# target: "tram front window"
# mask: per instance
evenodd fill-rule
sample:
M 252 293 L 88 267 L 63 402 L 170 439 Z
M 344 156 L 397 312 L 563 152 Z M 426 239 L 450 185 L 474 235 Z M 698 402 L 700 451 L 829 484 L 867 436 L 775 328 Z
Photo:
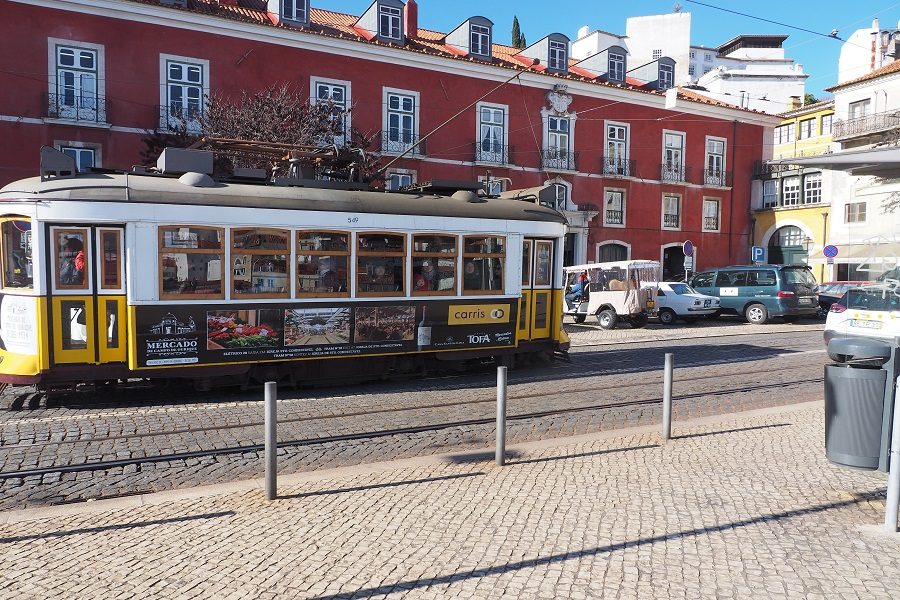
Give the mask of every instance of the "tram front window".
M 32 237 L 31 225 L 30 221 L 22 219 L 4 220 L 0 226 L 0 236 L 2 240 L 0 247 L 0 253 L 3 265 L 2 276 L 2 286 L 9 288 L 33 288 Z

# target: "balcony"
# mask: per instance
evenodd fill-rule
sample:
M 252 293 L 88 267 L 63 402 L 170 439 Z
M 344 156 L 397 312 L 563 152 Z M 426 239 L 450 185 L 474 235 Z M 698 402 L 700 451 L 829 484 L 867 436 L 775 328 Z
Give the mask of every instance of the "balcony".
M 836 120 L 833 125 L 832 138 L 834 141 L 838 141 L 880 133 L 886 132 L 900 127 L 900 112 L 895 111 L 891 112 L 886 112 L 845 120 Z
M 411 146 L 416 146 L 406 155 L 420 156 L 425 154 L 425 144 L 421 137 L 409 131 L 398 129 L 391 129 L 381 132 L 381 151 L 388 153 L 401 154 L 407 151 Z
M 663 214 L 663 226 L 666 228 L 678 228 L 680 225 L 680 214 Z
M 543 168 L 553 171 L 565 170 L 570 171 L 576 170 L 576 164 L 578 156 L 578 152 L 571 152 L 567 150 L 563 150 L 551 148 L 542 151 L 542 162 Z
M 602 160 L 602 174 L 610 176 L 619 176 L 623 177 L 632 176 L 636 176 L 636 171 L 634 161 L 612 156 L 605 156 Z
M 720 169 L 708 169 L 703 171 L 703 181 L 705 185 L 708 185 L 722 187 L 728 187 L 731 185 L 730 174 Z
M 159 106 L 160 118 L 160 129 L 165 131 L 182 132 L 195 134 L 201 132 L 202 107 L 194 106 L 185 107 L 177 105 Z
M 511 154 L 512 148 L 508 146 L 502 146 L 485 142 L 476 142 L 475 147 L 475 161 L 479 163 L 484 163 L 500 165 L 512 164 Z
M 623 225 L 623 215 L 624 214 L 622 210 L 615 210 L 607 209 L 605 212 L 605 223 L 608 225 Z
M 48 94 L 47 113 L 48 118 L 68 120 L 87 123 L 102 124 L 107 123 L 105 98 L 90 93 L 80 94 L 65 92 L 61 94 Z
M 719 228 L 719 220 L 718 216 L 704 216 L 703 221 L 703 229 L 706 231 L 717 231 Z
M 689 168 L 679 164 L 669 163 L 660 164 L 660 181 L 664 182 L 679 183 L 684 183 L 688 181 L 687 177 L 689 176 L 690 172 Z

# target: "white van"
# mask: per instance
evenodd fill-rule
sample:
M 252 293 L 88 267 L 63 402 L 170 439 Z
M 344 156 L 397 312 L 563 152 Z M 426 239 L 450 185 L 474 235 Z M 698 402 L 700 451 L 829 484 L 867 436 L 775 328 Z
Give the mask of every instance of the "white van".
M 643 327 L 655 312 L 656 283 L 660 278 L 662 268 L 658 261 L 635 260 L 604 263 L 594 263 L 564 267 L 565 294 L 564 299 L 564 314 L 572 316 L 576 323 L 583 323 L 589 315 L 595 315 L 601 329 L 614 329 L 621 319 L 636 328 Z

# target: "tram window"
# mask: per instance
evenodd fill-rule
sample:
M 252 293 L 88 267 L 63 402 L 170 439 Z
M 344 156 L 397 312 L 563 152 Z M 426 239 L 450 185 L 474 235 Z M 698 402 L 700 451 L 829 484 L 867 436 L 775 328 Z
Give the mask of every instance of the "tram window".
M 522 266 L 522 278 L 521 282 L 523 286 L 528 286 L 531 282 L 532 247 L 532 240 L 527 240 L 523 243 Z
M 220 299 L 224 298 L 222 283 L 223 230 L 219 228 L 209 228 L 189 226 L 160 226 L 160 259 L 161 299 Z
M 89 278 L 85 267 L 90 264 L 86 242 L 88 235 L 88 229 L 54 229 L 56 266 L 56 286 L 60 289 L 87 289 L 89 285 Z
M 101 272 L 101 276 L 100 280 L 102 289 L 117 290 L 123 287 L 121 280 L 121 231 L 115 230 L 100 230 L 100 245 L 102 253 Z
M 290 296 L 289 269 L 289 245 L 290 233 L 286 230 L 263 228 L 234 228 L 232 232 L 232 292 L 234 296 L 252 296 L 256 298 L 285 298 Z
M 463 293 L 468 294 L 483 294 L 500 291 L 504 289 L 505 238 L 489 236 L 465 236 L 463 259 L 464 266 L 463 277 Z
M 345 232 L 311 231 L 302 231 L 297 233 L 297 297 L 349 297 L 348 281 L 350 248 L 348 242 L 350 235 Z
M 61 302 L 60 307 L 62 317 L 61 322 L 61 336 L 62 348 L 65 350 L 78 350 L 87 348 L 86 305 L 85 301 L 66 300 Z
M 457 240 L 456 236 L 426 235 L 413 235 L 412 283 L 412 295 L 451 295 L 456 293 Z
M 3 262 L 2 277 L 2 286 L 9 288 L 33 288 L 32 234 L 30 221 L 22 219 L 11 219 L 2 222 L 0 226 L 0 236 L 2 236 L 2 245 L 0 245 L 0 253 Z
M 551 280 L 552 248 L 552 243 L 547 241 L 537 241 L 536 246 L 535 285 L 551 285 Z
M 119 306 L 117 300 L 107 300 L 106 305 L 107 323 L 106 327 L 107 331 L 107 348 L 114 349 L 119 347 Z
M 362 296 L 403 296 L 405 292 L 405 265 L 406 261 L 405 246 L 406 236 L 401 234 L 381 233 L 362 233 L 357 236 L 357 262 L 358 294 Z

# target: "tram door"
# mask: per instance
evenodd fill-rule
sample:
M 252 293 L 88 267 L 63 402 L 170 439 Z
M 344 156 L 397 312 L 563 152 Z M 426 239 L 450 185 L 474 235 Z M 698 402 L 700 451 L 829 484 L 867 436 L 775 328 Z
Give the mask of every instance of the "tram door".
M 522 268 L 522 297 L 519 320 L 519 339 L 526 340 L 546 339 L 550 337 L 552 320 L 552 294 L 554 241 L 548 240 L 525 239 L 523 243 Z
M 126 312 L 124 266 L 124 226 L 67 225 L 63 226 L 49 226 L 49 281 L 51 318 L 52 364 L 96 364 L 126 362 Z

